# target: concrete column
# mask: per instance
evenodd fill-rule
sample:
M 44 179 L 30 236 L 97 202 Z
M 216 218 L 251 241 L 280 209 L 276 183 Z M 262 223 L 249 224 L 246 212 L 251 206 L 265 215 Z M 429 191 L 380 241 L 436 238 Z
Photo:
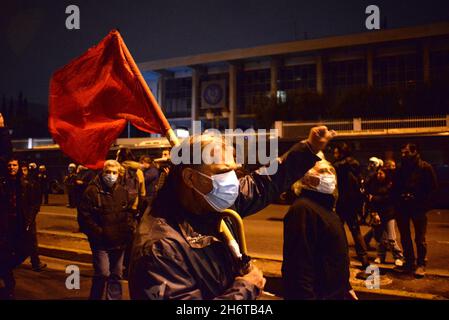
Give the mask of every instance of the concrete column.
M 229 66 L 229 114 L 228 125 L 229 129 L 234 129 L 236 128 L 237 110 L 237 78 L 238 68 L 237 64 L 233 63 L 230 63 Z
M 323 62 L 323 58 L 321 55 L 316 57 L 316 87 L 317 93 L 322 94 L 324 91 L 324 77 Z
M 193 121 L 198 120 L 199 118 L 199 110 L 200 100 L 199 102 L 200 94 L 200 77 L 201 73 L 199 69 L 197 68 L 193 68 L 192 71 L 192 92 L 191 107 L 191 111 L 192 129 L 193 127 Z
M 366 57 L 367 61 L 367 83 L 368 87 L 373 87 L 374 85 L 374 75 L 373 71 L 374 67 L 374 53 L 372 48 L 368 49 Z
M 423 45 L 423 49 L 422 53 L 423 59 L 423 80 L 426 84 L 430 83 L 430 52 L 429 43 L 426 41 Z
M 158 79 L 157 88 L 157 101 L 161 107 L 162 108 L 164 108 L 165 100 L 165 77 L 162 75 L 160 75 Z
M 271 97 L 277 97 L 278 85 L 279 74 L 279 70 L 280 62 L 278 58 L 272 58 L 270 66 L 270 74 L 271 78 L 270 85 L 270 93 Z

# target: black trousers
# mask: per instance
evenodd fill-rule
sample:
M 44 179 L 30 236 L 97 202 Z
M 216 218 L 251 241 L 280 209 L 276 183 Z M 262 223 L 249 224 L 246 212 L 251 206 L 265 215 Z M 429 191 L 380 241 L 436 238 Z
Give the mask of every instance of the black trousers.
M 355 245 L 355 249 L 358 257 L 361 258 L 367 256 L 367 246 L 365 242 L 364 238 L 361 232 L 360 226 L 358 222 L 356 209 L 350 208 L 341 208 L 338 213 L 343 222 L 347 224 L 352 236 Z
M 30 244 L 30 255 L 31 263 L 33 267 L 38 267 L 40 264 L 40 260 L 38 252 L 38 246 L 37 233 L 36 224 L 34 221 L 30 226 L 30 235 L 31 239 Z
M 49 197 L 49 193 L 47 192 L 43 192 L 42 195 L 42 200 L 41 204 L 48 204 L 49 200 L 48 201 Z
M 409 206 L 401 206 L 398 210 L 397 223 L 400 234 L 404 257 L 406 266 L 413 267 L 415 263 L 419 266 L 426 266 L 427 245 L 426 242 L 427 220 L 426 211 L 419 211 Z M 413 223 L 415 231 L 415 239 L 414 237 L 417 254 L 415 261 L 415 255 L 411 233 L 410 222 Z

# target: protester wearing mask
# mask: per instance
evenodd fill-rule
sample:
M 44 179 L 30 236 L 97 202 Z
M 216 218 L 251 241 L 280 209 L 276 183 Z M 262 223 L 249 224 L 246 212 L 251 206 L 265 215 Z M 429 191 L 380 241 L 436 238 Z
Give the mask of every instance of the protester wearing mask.
M 291 207 L 284 218 L 284 239 L 282 272 L 284 287 L 284 298 L 288 300 L 328 300 L 357 299 L 355 294 L 349 282 L 349 264 L 348 247 L 345 233 L 342 222 L 334 210 L 335 205 L 338 195 L 336 174 L 335 170 L 330 163 L 323 159 L 315 164 L 296 185 L 295 190 L 298 194 L 298 198 Z
M 127 191 L 118 182 L 119 176 L 120 164 L 114 160 L 107 160 L 104 165 L 103 171 L 93 179 L 88 186 L 78 207 L 78 221 L 81 231 L 87 235 L 92 252 L 94 272 L 90 294 L 90 299 L 95 300 L 102 299 L 106 286 L 106 299 L 111 300 L 117 300 L 122 298 L 122 289 L 120 281 L 122 277 L 124 252 L 126 243 L 128 242 L 132 234 L 132 230 L 130 226 L 131 217 L 130 210 L 131 204 L 128 199 Z
M 405 263 L 403 267 L 405 272 L 414 272 L 416 277 L 425 277 L 425 272 L 427 248 L 425 237 L 427 228 L 427 219 L 426 214 L 430 208 L 430 197 L 437 187 L 437 180 L 433 167 L 427 162 L 422 160 L 415 144 L 407 143 L 401 147 L 401 165 L 397 170 L 397 172 L 393 190 L 396 201 L 397 220 L 405 259 Z M 415 233 L 415 243 L 417 251 L 417 259 L 415 262 L 415 255 L 411 236 L 410 225 L 410 221 L 413 222 Z
M 297 144 L 288 153 L 276 160 L 279 164 L 276 173 L 269 175 L 262 174 L 265 168 L 251 173 L 238 179 L 235 172 L 237 166 L 228 147 L 222 139 L 205 136 L 197 136 L 184 140 L 181 150 L 189 152 L 190 164 L 186 163 L 175 165 L 171 168 L 165 184 L 156 197 L 149 215 L 144 215 L 133 243 L 133 253 L 129 279 L 130 294 L 132 299 L 234 299 L 255 299 L 260 295 L 265 283 L 262 273 L 257 267 L 252 266 L 248 273 L 241 275 L 239 263 L 232 254 L 227 242 L 219 232 L 219 227 L 222 216 L 219 212 L 232 207 L 243 217 L 258 212 L 279 196 L 290 185 L 310 169 L 319 158 L 315 154 L 324 147 L 332 135 L 325 126 L 312 129 L 308 140 Z M 194 150 L 213 150 L 213 157 L 219 161 L 209 164 L 203 159 L 202 164 L 193 164 Z M 231 231 L 235 226 L 232 222 L 228 221 Z

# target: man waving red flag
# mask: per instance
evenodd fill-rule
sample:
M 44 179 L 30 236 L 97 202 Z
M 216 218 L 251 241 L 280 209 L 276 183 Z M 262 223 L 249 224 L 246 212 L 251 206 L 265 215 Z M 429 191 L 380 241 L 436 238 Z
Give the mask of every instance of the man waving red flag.
M 118 31 L 113 30 L 96 46 L 91 48 L 85 53 L 54 73 L 50 82 L 49 109 L 49 130 L 55 140 L 60 146 L 63 152 L 76 162 L 93 169 L 101 168 L 112 143 L 121 133 L 129 121 L 140 130 L 150 133 L 157 133 L 166 134 L 170 127 L 158 104 L 151 93 Z

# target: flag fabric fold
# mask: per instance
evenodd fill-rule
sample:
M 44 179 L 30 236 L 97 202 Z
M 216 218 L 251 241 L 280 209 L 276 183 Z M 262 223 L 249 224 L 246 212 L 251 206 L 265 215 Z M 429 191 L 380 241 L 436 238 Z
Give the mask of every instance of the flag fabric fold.
M 64 153 L 74 161 L 93 169 L 101 168 L 112 143 L 124 129 L 128 120 L 140 130 L 150 133 L 165 133 L 164 122 L 167 123 L 157 103 L 149 90 L 144 88 L 136 73 L 136 67 L 118 31 L 113 30 L 98 44 L 54 73 L 50 81 L 49 106 L 49 131 Z

